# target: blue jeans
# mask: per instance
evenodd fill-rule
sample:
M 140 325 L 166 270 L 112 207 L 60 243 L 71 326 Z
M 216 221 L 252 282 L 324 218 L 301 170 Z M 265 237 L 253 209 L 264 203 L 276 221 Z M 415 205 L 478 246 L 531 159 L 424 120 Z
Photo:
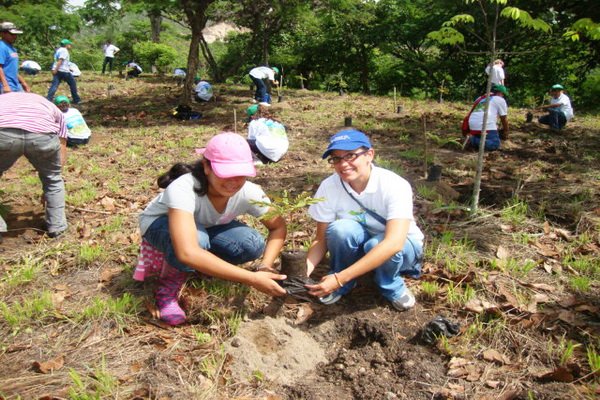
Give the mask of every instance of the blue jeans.
M 201 248 L 209 251 L 224 260 L 232 264 L 241 264 L 258 259 L 264 253 L 265 241 L 259 232 L 236 220 L 227 224 L 210 227 L 197 226 L 197 242 Z M 196 271 L 179 261 L 175 254 L 169 230 L 168 216 L 164 215 L 158 218 L 152 223 L 143 236 L 155 248 L 164 253 L 166 261 L 172 266 L 183 272 L 191 272 Z
M 255 99 L 260 102 L 269 102 L 269 97 L 267 93 L 267 88 L 264 81 L 260 79 L 250 76 L 252 80 L 256 87 L 255 95 Z
M 497 130 L 491 130 L 486 132 L 486 139 L 484 147 L 485 151 L 491 151 L 499 149 L 501 144 L 499 134 Z M 480 135 L 471 135 L 469 139 L 469 145 L 479 150 L 480 141 L 481 139 Z
M 63 179 L 61 175 L 62 167 L 60 157 L 60 141 L 57 135 L 52 133 L 45 134 L 29 132 L 21 129 L 11 128 L 0 128 L 0 176 L 7 170 L 22 156 L 26 157 L 36 170 L 41 181 L 46 202 L 45 218 L 48 231 L 52 233 L 64 231 L 67 227 L 67 222 L 65 212 L 65 188 Z M 0 229 L 6 225 L 1 220 Z
M 76 82 L 72 74 L 69 72 L 58 71 L 53 77 L 52 83 L 47 95 L 47 99 L 52 102 L 59 85 L 63 80 L 69 85 L 73 102 L 74 104 L 78 104 L 81 100 L 78 94 Z
M 553 109 L 547 109 L 549 113 L 543 116 L 539 117 L 538 122 L 542 124 L 549 125 L 552 129 L 559 130 L 563 128 L 566 124 L 567 120 L 565 115 L 562 111 Z
M 342 219 L 330 223 L 326 231 L 327 245 L 331 257 L 330 270 L 335 273 L 343 270 L 356 262 L 383 240 L 385 234 L 372 235 L 358 222 L 347 219 Z M 394 301 L 403 295 L 406 289 L 404 281 L 401 275 L 408 275 L 416 278 L 420 277 L 423 249 L 420 243 L 407 238 L 403 249 L 374 270 L 374 279 L 384 297 L 390 301 Z M 346 295 L 355 285 L 356 281 L 350 281 L 337 291 L 339 295 Z

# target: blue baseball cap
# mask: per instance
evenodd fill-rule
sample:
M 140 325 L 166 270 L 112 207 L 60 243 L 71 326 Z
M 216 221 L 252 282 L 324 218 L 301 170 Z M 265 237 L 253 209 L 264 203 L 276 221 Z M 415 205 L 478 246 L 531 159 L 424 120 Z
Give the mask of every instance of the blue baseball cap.
M 372 146 L 368 137 L 364 133 L 354 129 L 350 129 L 346 130 L 343 130 L 330 137 L 328 148 L 322 156 L 323 159 L 327 158 L 332 151 L 337 150 L 353 150 L 363 147 L 371 150 Z

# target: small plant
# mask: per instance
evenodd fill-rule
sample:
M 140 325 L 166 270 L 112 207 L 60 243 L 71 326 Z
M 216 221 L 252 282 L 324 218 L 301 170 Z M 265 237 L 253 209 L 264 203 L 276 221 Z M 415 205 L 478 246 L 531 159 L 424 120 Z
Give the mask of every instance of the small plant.
M 505 222 L 510 223 L 514 225 L 520 225 L 524 223 L 527 216 L 528 209 L 528 205 L 524 202 L 515 197 L 501 210 L 501 217 Z
M 265 378 L 265 376 L 263 372 L 259 370 L 254 370 L 252 373 L 252 377 L 255 381 L 259 382 L 263 382 Z
M 600 354 L 597 353 L 595 347 L 591 346 L 586 349 L 588 364 L 589 366 L 592 374 L 596 374 L 595 375 L 600 373 Z
M 591 279 L 586 276 L 574 276 L 569 278 L 569 286 L 575 291 L 581 293 L 587 293 L 590 291 L 591 285 Z
M 433 282 L 423 281 L 421 284 L 421 289 L 424 297 L 428 299 L 433 300 L 436 298 L 440 288 L 439 284 L 437 282 Z
M 504 267 L 507 271 L 511 272 L 519 277 L 523 277 L 527 276 L 529 272 L 537 266 L 537 263 L 534 261 L 529 259 L 524 261 L 512 258 L 507 259 L 502 261 Z
M 279 216 L 283 217 L 286 221 L 288 230 L 293 233 L 301 229 L 301 222 L 306 211 L 306 207 L 324 200 L 323 198 L 315 198 L 311 197 L 310 193 L 304 191 L 294 197 L 285 189 L 281 195 L 272 196 L 272 202 L 254 201 L 253 204 L 271 208 L 262 218 L 269 219 Z M 297 253 L 298 249 L 297 238 L 291 233 L 290 238 L 292 251 Z
M 424 199 L 432 201 L 439 198 L 440 197 L 434 188 L 421 184 L 422 185 L 417 185 L 416 190 L 417 194 Z
M 31 320 L 39 321 L 46 317 L 54 307 L 52 301 L 52 297 L 51 293 L 47 291 L 43 291 L 43 292 L 24 299 L 22 303 L 16 302 L 10 306 L 3 302 L 0 302 L 0 312 L 5 320 L 11 327 L 16 328 L 20 325 L 26 323 Z
M 468 284 L 461 290 L 460 286 L 456 286 L 453 282 L 450 282 L 447 288 L 447 298 L 448 302 L 452 305 L 458 305 L 462 306 L 475 296 L 475 290 Z
M 104 249 L 99 245 L 90 245 L 85 243 L 81 245 L 79 250 L 79 254 L 77 258 L 80 263 L 84 265 L 90 265 L 95 261 L 100 259 L 103 255 Z
M 69 374 L 74 386 L 69 389 L 68 393 L 70 400 L 98 400 L 108 398 L 112 398 L 116 395 L 115 392 L 118 388 L 119 382 L 117 378 L 108 372 L 104 358 L 103 358 L 100 366 L 95 369 L 93 373 L 87 374 L 85 380 L 79 373 L 73 369 L 69 369 Z
M 563 366 L 567 365 L 573 356 L 575 348 L 582 346 L 570 340 L 566 340 L 564 336 L 561 338 L 555 351 L 557 352 L 560 358 L 559 361 L 559 366 Z
M 212 340 L 212 336 L 208 333 L 192 329 L 192 332 L 195 338 L 199 345 L 202 345 L 208 343 Z
M 114 319 L 117 322 L 118 326 L 122 327 L 126 325 L 127 318 L 135 316 L 142 301 L 128 293 L 124 293 L 122 297 L 118 298 L 110 298 L 106 299 L 98 298 L 94 298 L 91 305 L 84 308 L 80 313 L 75 316 L 75 319 L 80 321 L 85 320 Z
M 30 282 L 35 279 L 42 268 L 42 263 L 38 260 L 34 260 L 32 256 L 27 256 L 23 258 L 22 262 L 10 269 L 2 279 L 2 282 L 8 287 L 14 287 Z
M 241 325 L 242 319 L 242 313 L 240 312 L 235 312 L 228 317 L 227 321 L 227 325 L 229 332 L 231 336 L 235 336 L 237 333 Z

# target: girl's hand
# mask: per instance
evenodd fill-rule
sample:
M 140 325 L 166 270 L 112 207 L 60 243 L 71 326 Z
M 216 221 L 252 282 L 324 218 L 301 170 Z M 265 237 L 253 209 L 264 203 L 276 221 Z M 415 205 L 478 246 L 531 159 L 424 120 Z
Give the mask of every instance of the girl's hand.
M 333 273 L 325 276 L 321 279 L 320 283 L 315 285 L 306 285 L 309 294 L 314 296 L 321 297 L 327 296 L 329 294 L 340 288 L 340 287 Z
M 283 296 L 286 294 L 286 290 L 281 287 L 275 280 L 282 280 L 286 279 L 286 275 L 277 274 L 269 272 L 262 271 L 254 272 L 254 281 L 250 285 L 256 289 L 266 294 L 273 296 Z

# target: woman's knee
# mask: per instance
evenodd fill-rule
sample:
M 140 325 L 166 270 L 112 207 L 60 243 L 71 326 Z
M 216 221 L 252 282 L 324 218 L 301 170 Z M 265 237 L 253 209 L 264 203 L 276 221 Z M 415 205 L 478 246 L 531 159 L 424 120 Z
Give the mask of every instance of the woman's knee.
M 331 240 L 347 238 L 353 231 L 359 228 L 362 230 L 362 225 L 355 221 L 347 219 L 339 219 L 329 224 L 326 231 L 326 236 L 328 240 Z

